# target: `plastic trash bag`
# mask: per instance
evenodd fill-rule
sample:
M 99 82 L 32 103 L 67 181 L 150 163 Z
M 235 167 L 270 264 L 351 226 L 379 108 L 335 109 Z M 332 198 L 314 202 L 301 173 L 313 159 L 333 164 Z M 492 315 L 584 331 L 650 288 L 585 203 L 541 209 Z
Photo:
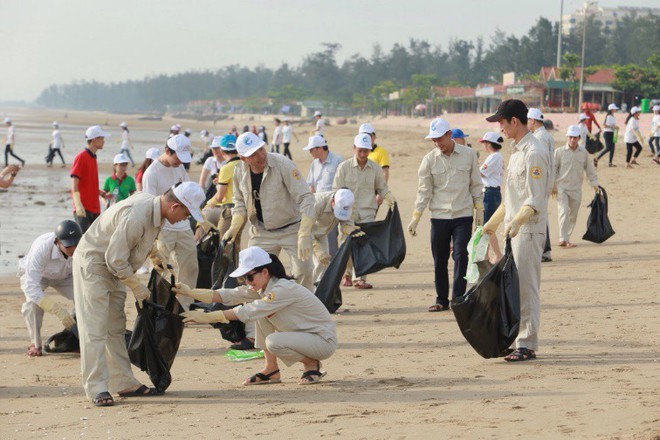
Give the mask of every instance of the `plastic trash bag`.
M 468 244 L 468 264 L 466 274 L 464 278 L 470 283 L 476 283 L 479 278 L 479 269 L 476 263 L 485 260 L 486 258 L 489 242 L 489 235 L 483 233 L 483 227 L 479 226 L 474 232 Z
M 197 255 L 199 270 L 196 285 L 197 288 L 211 288 L 213 284 L 212 271 L 212 267 L 216 258 L 219 248 L 220 239 L 219 234 L 216 230 L 212 229 L 202 237 L 197 245 Z
M 159 393 L 163 393 L 169 386 L 172 380 L 170 370 L 176 356 L 184 329 L 183 319 L 179 316 L 184 310 L 177 300 L 171 288 L 174 283 L 174 276 L 169 282 L 153 269 L 148 285 L 151 292 L 150 300 L 145 301 L 142 308 L 138 308 L 138 312 L 128 349 L 129 358 L 134 365 L 143 371 L 147 372 L 154 386 Z
M 596 243 L 602 243 L 615 234 L 608 217 L 608 197 L 604 188 L 600 186 L 598 191 L 589 205 L 592 208 L 587 221 L 587 229 L 582 239 Z
M 342 296 L 340 286 L 341 281 L 346 269 L 347 263 L 351 253 L 351 249 L 352 245 L 355 240 L 352 236 L 348 236 L 339 248 L 324 273 L 315 290 L 315 294 L 323 303 L 330 313 L 334 313 L 342 304 Z
M 255 359 L 263 358 L 264 354 L 263 350 L 252 351 L 242 350 L 235 350 L 231 349 L 226 352 L 225 357 L 232 361 L 239 362 L 247 361 Z
M 209 324 L 214 328 L 219 329 L 222 338 L 233 343 L 238 343 L 246 338 L 245 324 L 238 320 L 227 323 L 217 323 Z M 222 310 L 229 310 L 233 308 L 233 306 L 229 307 L 221 303 L 207 303 L 195 302 L 190 307 L 191 311 L 198 309 L 207 312 L 212 312 Z
M 220 241 L 211 269 L 212 286 L 208 286 L 213 289 L 228 288 L 234 288 L 238 286 L 238 283 L 236 279 L 229 276 L 237 267 L 235 247 L 235 242 L 230 242 Z
M 600 139 L 600 132 L 595 135 L 588 135 L 586 139 L 586 143 L 585 148 L 590 154 L 594 154 L 602 150 L 605 147 Z
M 518 334 L 520 318 L 520 298 L 518 273 L 511 249 L 510 239 L 507 238 L 505 254 L 498 264 L 492 267 L 467 293 L 451 300 L 451 307 L 462 334 L 479 355 L 485 358 L 501 357 L 507 355 L 510 351 L 509 347 L 515 340 Z M 489 261 L 482 261 L 476 265 L 489 265 Z
M 65 329 L 49 337 L 43 347 L 43 350 L 48 353 L 65 353 L 80 352 L 79 341 L 77 334 L 77 324 L 70 329 Z M 74 327 L 76 332 L 74 334 Z
M 392 267 L 398 268 L 405 259 L 406 245 L 400 216 L 397 203 L 396 203 L 386 216 L 385 220 L 358 224 L 366 236 L 356 238 L 352 241 L 351 254 L 354 269 L 358 277 L 377 272 L 385 268 Z

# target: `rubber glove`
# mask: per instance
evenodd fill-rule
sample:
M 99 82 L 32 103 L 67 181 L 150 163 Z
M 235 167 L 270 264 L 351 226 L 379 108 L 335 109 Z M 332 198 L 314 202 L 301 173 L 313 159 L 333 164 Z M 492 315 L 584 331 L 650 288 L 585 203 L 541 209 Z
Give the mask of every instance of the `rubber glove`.
M 240 231 L 246 220 L 245 216 L 238 214 L 234 214 L 232 218 L 229 229 L 227 231 L 221 239 L 227 242 L 233 242 Z
M 164 269 L 168 263 L 165 258 L 159 251 L 155 241 L 150 252 L 148 255 L 153 266 L 157 269 Z
M 410 223 L 409 224 L 407 229 L 411 236 L 416 236 L 417 234 L 416 229 L 421 218 L 422 214 L 423 213 L 417 210 L 414 210 L 412 214 L 412 218 Z
M 303 214 L 298 234 L 298 258 L 303 261 L 308 260 L 310 256 L 312 251 L 312 247 L 311 230 L 314 224 L 314 219 Z
M 527 205 L 523 205 L 512 221 L 506 226 L 505 230 L 505 234 L 512 238 L 517 235 L 521 226 L 528 222 L 530 218 L 534 215 L 535 211 L 534 209 Z
M 226 317 L 223 311 L 219 311 L 211 312 L 207 313 L 201 310 L 193 310 L 184 312 L 178 315 L 184 317 L 183 322 L 186 323 L 192 322 L 209 324 L 216 323 L 228 323 L 230 322 Z
M 365 232 L 360 229 L 361 228 L 355 225 L 356 224 L 347 223 L 343 223 L 340 227 L 342 234 L 346 236 L 351 235 L 354 237 L 359 237 L 364 236 L 367 234 Z
M 592 185 L 592 186 L 596 193 L 598 193 L 600 190 L 600 188 L 598 184 L 594 184 L 596 185 Z
M 214 296 L 214 291 L 210 289 L 192 289 L 187 285 L 183 283 L 176 283 L 172 289 L 175 294 L 189 297 L 201 302 L 206 303 L 212 303 Z
M 482 202 L 477 202 L 474 207 L 475 211 L 475 226 L 477 227 L 479 226 L 483 226 L 484 218 L 484 206 Z
M 211 230 L 218 230 L 216 226 L 207 220 L 205 218 L 204 221 L 197 224 L 197 227 L 201 228 L 204 234 L 206 234 Z
M 385 201 L 388 205 L 390 209 L 393 207 L 396 202 L 396 201 L 391 191 L 388 191 L 383 197 Z
M 77 191 L 72 194 L 75 210 L 76 216 L 81 217 L 86 217 L 86 211 L 82 203 L 80 193 Z
M 314 255 L 319 262 L 320 264 L 325 266 L 329 265 L 331 260 L 331 256 L 329 255 L 317 241 L 314 241 L 313 246 Z
M 488 222 L 483 225 L 483 232 L 492 235 L 494 234 L 504 219 L 505 213 L 505 207 L 502 202 L 500 205 L 490 218 Z
M 69 312 L 60 304 L 55 302 L 47 296 L 44 296 L 37 304 L 41 309 L 58 317 L 63 325 L 69 330 L 75 323 L 75 321 Z
M 145 285 L 139 280 L 135 274 L 126 278 L 120 279 L 121 282 L 131 289 L 138 304 L 138 307 L 142 308 L 143 301 L 149 298 L 151 293 Z

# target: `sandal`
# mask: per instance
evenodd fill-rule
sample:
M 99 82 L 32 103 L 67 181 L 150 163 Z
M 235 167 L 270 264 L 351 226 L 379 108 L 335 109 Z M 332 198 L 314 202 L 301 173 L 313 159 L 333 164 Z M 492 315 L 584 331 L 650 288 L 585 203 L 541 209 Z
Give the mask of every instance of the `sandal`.
M 98 407 L 114 406 L 114 401 L 112 397 L 109 392 L 100 392 L 93 400 L 93 404 Z
M 326 371 L 321 371 L 321 365 L 320 361 L 317 361 L 317 370 L 310 370 L 303 372 L 303 373 L 299 382 L 299 385 L 309 385 L 318 383 L 327 373 Z
M 444 305 L 439 304 L 435 304 L 431 306 L 428 309 L 429 312 L 440 312 L 449 310 L 449 307 Z
M 518 362 L 530 360 L 537 358 L 535 352 L 524 347 L 522 347 L 517 349 L 508 355 L 504 357 L 504 360 L 510 362 Z
M 272 384 L 281 383 L 281 379 L 271 379 L 272 376 L 280 372 L 280 370 L 278 369 L 268 374 L 266 374 L 259 372 L 251 376 L 247 381 L 243 383 L 244 386 L 259 385 L 265 385 Z M 259 379 L 259 381 L 256 380 Z
M 343 288 L 344 287 L 349 287 L 353 286 L 353 283 L 350 275 L 344 275 L 342 283 Z
M 41 348 L 38 348 L 33 344 L 28 347 L 26 354 L 29 357 L 39 357 L 43 355 L 42 350 Z
M 145 385 L 141 385 L 140 387 L 132 391 L 120 392 L 117 394 L 121 397 L 133 397 L 148 396 L 161 395 L 155 388 L 150 388 Z
M 372 289 L 373 287 L 374 286 L 370 284 L 363 280 L 359 279 L 354 282 L 353 285 L 356 289 Z

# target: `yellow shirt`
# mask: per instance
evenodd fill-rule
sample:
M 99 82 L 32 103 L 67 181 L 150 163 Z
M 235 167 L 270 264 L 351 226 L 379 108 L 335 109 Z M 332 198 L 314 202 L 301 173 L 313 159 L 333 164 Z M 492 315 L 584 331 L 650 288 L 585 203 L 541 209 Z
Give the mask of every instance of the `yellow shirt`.
M 227 185 L 227 190 L 224 197 L 220 203 L 215 203 L 215 206 L 219 206 L 232 203 L 233 193 L 233 180 L 234 170 L 238 162 L 241 160 L 237 157 L 238 158 L 230 160 L 223 165 L 220 169 L 218 173 L 217 180 L 218 185 Z M 208 201 L 207 206 L 214 206 L 215 196 Z
M 368 155 L 368 158 L 376 163 L 382 167 L 380 168 L 390 167 L 389 154 L 384 148 L 380 146 L 376 146 L 374 150 Z

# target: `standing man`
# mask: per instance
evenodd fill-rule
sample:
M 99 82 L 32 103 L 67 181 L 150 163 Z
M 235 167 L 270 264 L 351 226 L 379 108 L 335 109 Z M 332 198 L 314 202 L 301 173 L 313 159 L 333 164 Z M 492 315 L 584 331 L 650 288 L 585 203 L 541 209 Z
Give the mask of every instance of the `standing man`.
M 296 138 L 296 142 L 299 142 L 299 139 L 293 130 L 288 117 L 285 117 L 283 121 L 284 125 L 282 128 L 282 140 L 284 148 L 283 155 L 287 157 L 292 160 L 292 156 L 289 150 L 289 148 L 292 138 L 292 136 Z
M 72 272 L 72 256 L 82 236 L 82 231 L 77 223 L 71 220 L 65 220 L 58 225 L 55 231 L 41 235 L 32 244 L 26 256 L 19 260 L 19 269 L 20 285 L 26 299 L 21 310 L 26 323 L 31 341 L 27 351 L 28 356 L 33 357 L 42 356 L 42 347 L 41 330 L 44 312 L 49 312 L 58 318 L 66 328 L 71 328 L 75 322 L 73 316 L 59 303 L 53 301 L 51 297 L 45 295 L 44 290 L 48 287 L 52 287 L 61 295 L 73 302 L 74 298 Z
M 76 155 L 70 173 L 73 203 L 74 205 L 74 216 L 76 221 L 81 227 L 83 235 L 100 214 L 101 211 L 100 206 L 99 197 L 107 198 L 107 193 L 99 188 L 99 183 L 97 159 L 97 152 L 104 147 L 105 138 L 111 136 L 97 125 L 88 128 L 85 133 L 85 137 L 87 142 L 87 148 Z
M 594 191 L 599 192 L 598 179 L 595 168 L 585 148 L 579 146 L 580 128 L 572 124 L 567 131 L 567 144 L 554 152 L 555 172 L 556 177 L 552 194 L 557 196 L 560 238 L 559 247 L 573 248 L 577 246 L 569 241 L 575 225 L 582 197 L 582 184 L 585 172 Z
M 15 133 L 13 124 L 10 118 L 6 117 L 4 120 L 5 124 L 8 128 L 7 129 L 7 133 L 5 141 L 5 167 L 9 166 L 8 165 L 8 156 L 10 155 L 21 162 L 22 166 L 25 166 L 25 161 L 18 156 L 13 152 L 15 141 Z
M 64 148 L 64 144 L 60 130 L 58 122 L 54 121 L 52 125 L 53 126 L 52 137 L 51 150 L 47 158 L 47 166 L 52 168 L 53 161 L 55 154 L 58 154 L 62 162 L 62 168 L 66 168 L 66 164 L 62 154 L 61 149 Z
M 501 130 L 505 136 L 513 141 L 503 202 L 484 227 L 484 231 L 489 234 L 494 234 L 501 222 L 505 220 L 505 235 L 511 238 L 512 253 L 518 269 L 520 296 L 520 329 L 515 344 L 515 350 L 504 359 L 509 362 L 526 361 L 536 358 L 538 347 L 538 335 L 540 320 L 540 292 L 541 258 L 545 240 L 545 229 L 547 222 L 547 192 L 549 172 L 547 152 L 527 127 L 527 107 L 521 100 L 510 99 L 502 102 L 495 114 L 487 118 L 487 122 L 499 122 Z
M 381 166 L 386 184 L 389 180 L 390 160 L 388 151 L 383 147 L 376 144 L 376 134 L 373 126 L 369 123 L 364 123 L 359 128 L 359 134 L 370 134 L 372 145 L 372 149 L 367 158 Z M 383 202 L 380 199 L 379 205 Z
M 132 157 L 130 150 L 135 148 L 134 147 L 130 140 L 130 134 L 128 126 L 126 122 L 121 122 L 120 127 L 122 130 L 122 141 L 120 149 L 119 154 L 124 154 L 130 161 L 132 167 L 135 167 L 135 163 Z
M 584 113 L 587 117 L 586 121 L 585 119 L 585 124 L 588 131 L 590 134 L 592 131 L 592 124 L 595 124 L 598 128 L 598 134 L 601 130 L 601 128 L 590 108 L 588 105 L 583 105 Z
M 97 406 L 111 406 L 114 402 L 111 393 L 117 392 L 120 397 L 146 396 L 156 394 L 155 390 L 141 384 L 133 375 L 124 337 L 126 327 L 125 304 L 127 287 L 131 289 L 139 308 L 151 293 L 135 274 L 145 261 L 166 219 L 171 225 L 184 221 L 191 215 L 198 221 L 203 221 L 199 207 L 205 198 L 203 190 L 194 182 L 184 182 L 172 188 L 160 196 L 154 196 L 145 192 L 139 193 L 110 207 L 90 228 L 81 240 L 73 258 L 73 270 L 74 292 L 80 344 L 82 381 L 87 398 Z
M 527 115 L 528 119 L 527 125 L 532 134 L 537 138 L 548 154 L 549 173 L 548 178 L 548 193 L 552 192 L 552 185 L 554 181 L 554 164 L 553 166 L 555 149 L 553 137 L 549 134 L 544 125 L 544 117 L 539 108 L 530 108 Z M 544 252 L 542 256 L 542 262 L 552 262 L 551 253 L 551 242 L 549 236 L 549 221 L 546 227 L 546 241 L 544 247 Z
M 167 219 L 157 240 L 157 251 L 169 262 L 174 262 L 175 274 L 180 281 L 191 286 L 196 284 L 198 275 L 198 269 L 197 251 L 193 231 L 187 218 L 173 224 Z M 155 196 L 160 196 L 170 189 L 173 185 L 190 180 L 183 164 L 192 161 L 190 140 L 180 133 L 168 139 L 164 153 L 148 167 L 143 177 L 143 191 Z M 184 308 L 190 307 L 185 298 L 181 303 Z
M 271 154 L 273 152 L 280 153 L 280 145 L 282 142 L 282 137 L 283 139 L 282 132 L 281 121 L 277 118 L 273 121 L 275 122 L 275 126 L 272 138 Z
M 242 162 L 236 165 L 233 178 L 233 198 L 232 221 L 222 240 L 232 241 L 236 239 L 247 219 L 250 223 L 248 247 L 258 246 L 271 253 L 278 255 L 283 249 L 288 255 L 292 264 L 292 274 L 298 283 L 313 291 L 311 251 L 312 247 L 311 230 L 314 223 L 314 198 L 303 180 L 300 172 L 292 161 L 278 154 L 267 152 L 263 141 L 255 134 L 247 132 L 237 138 L 236 148 Z
M 473 215 L 478 226 L 483 223 L 483 187 L 476 152 L 470 148 L 456 143 L 453 139 L 449 123 L 440 117 L 431 122 L 430 130 L 425 139 L 431 139 L 436 148 L 424 157 L 418 172 L 418 187 L 415 205 L 408 231 L 412 236 L 416 236 L 416 229 L 425 208 L 429 206 L 431 214 L 431 248 L 434 260 L 436 297 L 435 303 L 429 307 L 428 312 L 449 311 L 449 291 L 448 262 L 451 246 L 453 242 L 454 277 L 452 289 L 452 299 L 465 293 L 467 283 L 465 279 L 468 261 L 467 247 L 472 231 Z
M 354 218 L 356 223 L 365 223 L 375 221 L 378 206 L 374 195 L 381 195 L 391 208 L 397 202 L 388 187 L 381 167 L 367 157 L 372 149 L 372 141 L 369 134 L 358 134 L 354 139 L 354 158 L 342 162 L 337 169 L 333 184 L 334 191 L 345 187 L 352 191 L 355 197 L 355 214 Z M 353 286 L 359 289 L 372 289 L 372 285 L 366 282 L 366 277 L 357 278 L 354 273 L 352 262 L 349 260 L 343 282 L 343 286 Z M 347 235 L 342 231 L 340 242 Z
M 315 128 L 312 132 L 312 135 L 324 135 L 325 122 L 322 116 L 322 112 L 318 110 L 314 112 Z

